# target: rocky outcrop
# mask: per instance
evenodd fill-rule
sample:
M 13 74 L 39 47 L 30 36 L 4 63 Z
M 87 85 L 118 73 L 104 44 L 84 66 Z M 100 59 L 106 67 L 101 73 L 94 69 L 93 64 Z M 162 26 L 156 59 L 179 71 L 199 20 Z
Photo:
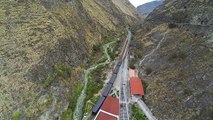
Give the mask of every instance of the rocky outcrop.
M 132 44 L 132 53 L 137 59 L 138 53 L 143 55 L 138 60 L 140 76 L 147 86 L 146 91 L 145 101 L 151 109 L 157 119 L 161 120 L 170 119 L 177 120 L 181 119 L 200 120 L 209 120 L 213 118 L 212 114 L 213 110 L 212 108 L 213 102 L 213 84 L 212 80 L 213 76 L 213 49 L 212 34 L 213 30 L 212 19 L 212 1 L 208 0 L 168 0 L 163 4 L 152 12 L 141 25 L 136 27 L 134 32 L 135 37 Z
M 84 65 L 90 59 L 92 51 L 92 46 L 102 42 L 104 37 L 115 32 L 121 28 L 133 23 L 140 18 L 139 17 L 130 4 L 127 4 L 127 0 L 124 2 L 115 3 L 115 1 L 105 0 L 50 0 L 1 0 L 0 3 L 0 83 L 0 119 L 10 119 L 14 116 L 18 116 L 23 119 L 35 118 L 55 119 L 65 110 L 72 99 L 71 96 L 77 83 L 81 80 L 81 75 L 84 69 Z

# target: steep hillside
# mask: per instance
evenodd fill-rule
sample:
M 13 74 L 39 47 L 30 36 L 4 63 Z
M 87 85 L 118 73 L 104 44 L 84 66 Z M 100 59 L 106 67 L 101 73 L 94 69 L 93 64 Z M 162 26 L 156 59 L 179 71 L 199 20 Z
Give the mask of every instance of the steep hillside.
M 209 0 L 168 0 L 163 4 L 152 12 L 141 25 L 134 28 L 134 39 L 131 46 L 131 53 L 136 58 L 131 60 L 131 63 L 138 62 L 138 66 L 141 78 L 146 85 L 146 92 L 145 101 L 159 120 L 178 120 L 182 119 L 199 120 L 209 120 L 213 119 L 212 112 L 213 114 L 213 36 L 213 25 L 212 23 L 213 19 L 212 15 L 213 11 L 212 6 L 213 2 Z
M 157 7 L 162 4 L 164 0 L 157 0 L 159 1 L 154 1 L 146 3 L 137 7 L 137 11 L 144 17 L 147 17 L 149 14 L 150 13 Z
M 0 3 L 0 99 L 0 119 L 22 118 L 23 119 L 35 119 L 40 118 L 47 119 L 53 119 L 59 117 L 63 111 L 65 111 L 70 103 L 76 103 L 72 96 L 74 94 L 78 84 L 82 84 L 81 80 L 83 72 L 87 63 L 92 59 L 92 47 L 103 42 L 107 36 L 115 34 L 116 36 L 116 31 L 120 30 L 138 20 L 138 14 L 132 9 L 133 7 L 127 1 L 119 2 L 108 0 L 51 0 L 1 0 Z
M 151 13 L 147 20 L 151 20 L 155 22 L 167 22 L 186 23 L 190 23 L 196 25 L 207 25 L 212 24 L 212 7 L 213 1 L 207 0 L 193 0 L 195 1 L 187 0 L 182 0 L 178 1 L 174 0 L 170 1 L 166 0 L 166 2 L 165 4 L 158 7 L 155 11 Z

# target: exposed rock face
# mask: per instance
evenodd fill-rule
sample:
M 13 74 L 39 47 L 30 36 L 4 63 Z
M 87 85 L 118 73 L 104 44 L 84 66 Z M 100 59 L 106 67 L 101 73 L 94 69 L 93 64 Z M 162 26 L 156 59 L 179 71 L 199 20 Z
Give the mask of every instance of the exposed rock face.
M 207 0 L 193 0 L 195 1 L 187 0 L 179 0 L 181 1 L 172 0 L 170 1 L 166 0 L 166 2 L 165 4 L 160 6 L 151 13 L 149 17 L 148 15 L 148 20 L 151 20 L 157 22 L 161 21 L 162 22 L 171 22 L 182 23 L 186 23 L 197 24 L 208 25 L 212 24 L 212 9 L 213 1 Z
M 213 19 L 212 15 L 213 11 L 212 6 L 213 2 L 209 0 L 168 0 L 163 4 L 152 12 L 141 26 L 136 28 L 135 35 L 132 45 L 132 54 L 136 54 L 139 50 L 143 55 L 143 60 L 140 68 L 140 76 L 147 84 L 145 101 L 152 110 L 155 116 L 160 120 L 178 120 L 183 119 L 198 120 L 211 120 L 213 111 L 213 44 L 212 39 L 213 27 L 212 23 Z
M 150 13 L 157 7 L 162 4 L 164 0 L 157 0 L 159 1 L 154 1 L 146 3 L 137 7 L 137 11 L 144 17 L 147 17 L 149 14 Z
M 103 41 L 103 36 L 107 36 L 110 32 L 114 32 L 120 28 L 137 21 L 139 17 L 127 0 L 121 2 L 117 2 L 113 0 L 40 0 L 1 0 L 0 3 L 0 83 L 0 119 L 10 119 L 13 115 L 15 111 L 19 111 L 20 117 L 23 118 L 36 118 L 48 116 L 52 119 L 57 118 L 66 108 L 71 99 L 70 97 L 77 82 L 81 80 L 81 74 L 84 69 L 82 65 L 88 61 L 90 56 L 92 46 Z

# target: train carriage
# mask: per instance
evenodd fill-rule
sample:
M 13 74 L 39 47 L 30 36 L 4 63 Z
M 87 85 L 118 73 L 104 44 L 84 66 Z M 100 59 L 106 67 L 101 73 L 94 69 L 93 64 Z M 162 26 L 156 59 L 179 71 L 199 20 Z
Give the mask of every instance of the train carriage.
M 107 97 L 110 92 L 113 85 L 111 84 L 107 84 L 102 94 L 102 96 L 106 97 L 106 95 Z
M 117 65 L 121 66 L 122 62 L 122 60 L 119 60 L 117 64 Z
M 97 113 L 104 102 L 106 98 L 107 97 L 104 97 L 102 96 L 94 107 L 92 111 L 93 114 L 97 114 Z
M 114 83 L 117 77 L 117 74 L 113 74 L 110 79 L 109 83 L 111 84 L 115 84 Z
M 113 74 L 118 74 L 120 66 L 117 64 L 113 72 Z

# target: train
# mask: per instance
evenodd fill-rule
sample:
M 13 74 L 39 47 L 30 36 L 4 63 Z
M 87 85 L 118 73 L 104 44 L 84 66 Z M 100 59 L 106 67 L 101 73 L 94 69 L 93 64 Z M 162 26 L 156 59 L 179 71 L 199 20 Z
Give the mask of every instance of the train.
M 120 55 L 119 54 L 119 58 L 118 62 L 117 62 L 115 67 L 114 67 L 112 75 L 109 81 L 105 87 L 102 93 L 100 98 L 96 104 L 93 108 L 92 112 L 94 115 L 97 114 L 100 108 L 104 102 L 107 96 L 109 95 L 115 81 L 117 77 L 117 75 L 124 59 L 126 55 L 127 49 L 129 43 L 128 38 L 127 38 L 124 44 L 124 46 Z
M 120 67 L 122 63 L 122 62 L 123 61 L 119 60 L 116 65 L 113 71 L 113 73 L 109 81 L 105 87 L 101 95 L 102 95 L 94 107 L 92 111 L 93 114 L 97 114 L 97 113 L 104 102 L 107 96 L 109 95 L 115 81 L 117 77 L 117 75 L 119 71 Z

